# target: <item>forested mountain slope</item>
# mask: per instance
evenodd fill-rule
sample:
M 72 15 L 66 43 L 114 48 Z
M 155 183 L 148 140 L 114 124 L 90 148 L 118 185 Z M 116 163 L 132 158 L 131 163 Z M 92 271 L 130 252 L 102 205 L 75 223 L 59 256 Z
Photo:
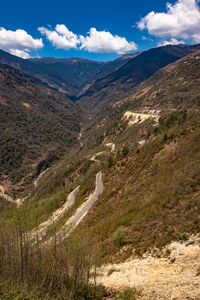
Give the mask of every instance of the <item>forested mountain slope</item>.
M 112 102 L 115 102 L 120 99 L 124 97 L 124 94 L 137 85 L 151 76 L 157 71 L 163 67 L 200 48 L 200 45 L 194 45 L 190 46 L 186 45 L 180 45 L 178 46 L 168 46 L 151 49 L 130 60 L 123 66 L 116 71 L 102 79 L 97 80 L 78 100 L 80 106 L 87 111 L 99 111 L 103 107 Z
M 47 74 L 51 74 L 60 80 L 61 82 L 69 84 L 74 95 L 79 92 L 84 85 L 93 78 L 93 76 L 103 68 L 106 63 L 102 62 L 87 60 L 88 59 L 75 58 L 70 58 L 65 59 L 49 58 L 34 58 L 29 60 L 34 63 L 39 67 L 43 68 Z
M 70 146 L 77 141 L 77 137 L 80 130 L 80 121 L 81 123 L 80 109 L 73 102 L 63 95 L 47 88 L 40 84 L 32 78 L 6 65 L 0 65 L 0 134 L 1 138 L 0 143 L 0 150 L 1 154 L 0 161 L 0 167 L 1 179 L 8 175 L 15 182 L 22 178 L 24 174 L 28 172 L 32 173 L 40 159 L 47 157 L 50 151 L 55 151 L 50 160 L 56 159 L 56 152 L 59 148 L 61 152 L 66 148 Z
M 123 56 L 115 60 L 107 62 L 101 62 L 78 58 L 56 59 L 58 58 L 38 58 L 24 59 L 10 54 L 0 49 L 0 63 L 9 65 L 27 74 L 40 80 L 42 84 L 48 87 L 63 93 L 69 95 L 74 98 L 78 94 L 85 88 L 98 78 L 101 78 L 111 73 L 119 68 L 123 65 L 133 57 L 139 54 L 137 53 L 131 54 Z
M 129 61 L 144 52 L 135 52 L 137 53 L 132 53 L 126 54 L 112 61 L 109 61 L 105 63 L 104 64 L 100 70 L 94 75 L 92 79 L 88 81 L 88 84 L 86 84 L 77 96 L 78 99 L 81 95 L 86 93 L 86 91 L 90 89 L 90 87 L 94 85 L 96 81 L 105 77 L 117 70 L 124 65 Z

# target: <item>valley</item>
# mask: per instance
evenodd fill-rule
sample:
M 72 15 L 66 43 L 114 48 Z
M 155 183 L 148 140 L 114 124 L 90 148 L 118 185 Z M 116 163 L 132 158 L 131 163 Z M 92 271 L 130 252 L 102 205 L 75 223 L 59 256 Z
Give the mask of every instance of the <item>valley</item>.
M 200 201 L 200 151 L 199 147 L 200 127 L 200 45 L 178 45 L 161 47 L 123 57 L 117 60 L 106 63 L 83 60 L 77 58 L 65 59 L 43 58 L 24 60 L 0 51 L 0 133 L 1 137 L 0 180 L 0 288 L 0 299 L 62 299 L 121 299 L 134 300 L 199 299 L 200 268 Z

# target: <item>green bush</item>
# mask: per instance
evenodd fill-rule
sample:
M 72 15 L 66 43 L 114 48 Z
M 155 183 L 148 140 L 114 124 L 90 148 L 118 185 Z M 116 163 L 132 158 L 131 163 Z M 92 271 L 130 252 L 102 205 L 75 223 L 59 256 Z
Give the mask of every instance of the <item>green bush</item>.
M 167 141 L 168 138 L 167 133 L 165 133 L 163 139 L 163 141 Z
M 107 167 L 108 165 L 108 168 L 112 167 L 114 165 L 114 161 L 112 157 L 110 156 L 108 160 Z
M 81 299 L 88 300 L 101 300 L 105 294 L 106 292 L 104 287 L 102 286 L 94 286 L 84 285 L 80 287 L 76 291 L 74 297 L 75 300 L 83 300 Z
M 114 241 L 116 245 L 120 247 L 126 244 L 126 238 L 125 229 L 122 227 L 120 227 L 115 233 L 113 237 L 113 241 Z
M 122 150 L 122 156 L 123 158 L 127 156 L 129 152 L 129 148 L 126 146 L 124 146 Z
M 134 290 L 129 288 L 127 289 L 126 289 L 118 293 L 117 298 L 117 299 L 122 300 L 134 300 L 138 299 L 136 298 L 137 296 L 137 292 Z

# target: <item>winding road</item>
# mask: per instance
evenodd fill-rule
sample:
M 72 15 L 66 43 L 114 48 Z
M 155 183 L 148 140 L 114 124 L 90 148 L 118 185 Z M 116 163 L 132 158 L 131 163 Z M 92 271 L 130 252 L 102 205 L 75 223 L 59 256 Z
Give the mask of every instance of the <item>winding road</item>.
M 77 194 L 80 188 L 80 186 L 78 186 L 68 195 L 67 200 L 62 207 L 55 211 L 51 217 L 46 221 L 40 224 L 38 228 L 33 230 L 31 233 L 31 239 L 36 237 L 37 235 L 37 239 L 41 240 L 45 235 L 49 226 L 51 225 L 64 215 L 64 213 L 72 207 L 74 203 L 76 194 Z
M 10 196 L 6 194 L 5 193 L 3 189 L 1 187 L 0 196 L 0 197 L 11 203 L 12 203 L 18 206 L 22 205 L 24 201 L 25 201 L 27 197 L 26 197 L 22 199 L 19 198 L 15 200 Z
M 115 147 L 116 147 L 114 143 L 107 143 L 106 145 L 107 147 L 111 147 L 111 153 L 115 151 Z
M 89 160 L 96 162 L 103 162 L 101 161 L 96 159 L 96 157 L 102 154 L 106 153 L 106 151 L 101 151 L 103 152 L 100 152 L 91 157 L 91 159 Z
M 11 197 L 6 194 L 2 191 L 0 193 L 0 197 L 1 197 L 9 202 L 17 204 L 16 203 L 16 201 Z
M 56 236 L 54 239 L 54 237 L 45 242 L 44 245 L 46 247 L 53 245 L 55 242 L 55 240 L 60 242 L 62 241 L 75 229 L 85 216 L 94 203 L 102 193 L 103 191 L 103 186 L 102 173 L 101 171 L 97 173 L 96 178 L 96 186 L 94 192 L 89 196 L 88 200 L 81 205 L 76 211 L 72 217 L 71 216 L 64 225 L 62 229 L 60 231 Z
M 37 187 L 38 183 L 38 182 L 40 179 L 50 168 L 47 168 L 46 170 L 39 174 L 39 175 L 35 181 L 34 182 L 34 186 Z
M 102 173 L 100 170 L 96 175 L 96 179 L 95 190 L 88 198 L 75 212 L 66 222 L 62 228 L 55 237 L 52 237 L 46 241 L 43 245 L 45 247 L 50 247 L 55 243 L 55 239 L 60 242 L 64 240 L 78 225 L 82 220 L 88 212 L 91 207 L 102 193 L 103 191 L 103 186 Z M 76 194 L 78 193 L 80 186 L 78 186 L 68 195 L 67 200 L 62 207 L 55 211 L 49 219 L 41 224 L 30 232 L 30 240 L 41 240 L 45 236 L 50 225 L 54 224 L 68 209 L 72 207 L 75 201 Z M 115 149 L 115 144 L 111 143 L 107 143 L 106 146 L 111 148 L 112 153 Z M 95 157 L 106 152 L 105 151 L 97 153 L 90 160 L 99 162 Z
M 55 237 L 52 237 L 44 243 L 44 247 L 48 247 L 52 246 L 55 242 L 59 242 L 63 241 L 66 237 L 70 235 L 71 233 L 78 225 L 86 215 L 92 206 L 98 199 L 98 197 L 102 194 L 103 190 L 103 186 L 102 173 L 100 170 L 96 175 L 96 183 L 94 192 L 88 197 L 88 200 L 83 203 L 76 211 L 66 222 L 62 228 L 57 234 Z M 57 210 L 50 219 L 40 225 L 39 228 L 41 228 L 39 234 L 39 238 L 41 239 L 46 233 L 48 226 L 55 222 L 56 218 L 62 214 L 64 208 L 60 208 L 62 209 Z M 65 207 L 65 212 L 67 208 L 67 207 L 72 206 L 74 202 L 76 193 L 76 189 L 80 189 L 79 188 L 78 186 L 68 197 L 68 201 Z M 111 148 L 110 152 L 114 152 L 115 150 L 115 144 L 113 143 L 107 143 L 106 146 Z M 107 152 L 105 151 L 102 152 L 100 152 L 93 156 L 90 160 L 96 162 L 101 162 L 97 160 L 96 161 L 96 156 Z M 38 234 L 38 231 L 35 231 L 35 234 Z
M 103 162 L 101 161 L 96 159 L 96 157 L 101 155 L 107 153 L 106 151 L 103 151 L 99 152 L 91 157 L 90 160 L 96 162 Z M 113 143 L 107 143 L 106 146 L 111 148 L 111 152 L 110 150 L 111 153 L 115 151 L 115 144 Z

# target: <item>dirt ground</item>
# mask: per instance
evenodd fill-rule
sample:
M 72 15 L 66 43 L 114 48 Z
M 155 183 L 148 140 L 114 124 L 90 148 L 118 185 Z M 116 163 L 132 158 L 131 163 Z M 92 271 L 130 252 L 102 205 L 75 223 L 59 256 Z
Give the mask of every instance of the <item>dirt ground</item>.
M 150 253 L 145 255 L 140 259 L 131 259 L 123 263 L 105 265 L 97 270 L 97 282 L 102 284 L 109 288 L 115 289 L 134 288 L 142 293 L 145 299 L 168 300 L 170 299 L 185 300 L 183 299 L 192 300 L 190 299 L 200 300 L 200 235 L 198 236 L 192 236 L 189 241 L 184 243 L 178 242 L 173 242 L 162 250 L 159 254 L 159 257 L 157 251 L 153 251 Z

